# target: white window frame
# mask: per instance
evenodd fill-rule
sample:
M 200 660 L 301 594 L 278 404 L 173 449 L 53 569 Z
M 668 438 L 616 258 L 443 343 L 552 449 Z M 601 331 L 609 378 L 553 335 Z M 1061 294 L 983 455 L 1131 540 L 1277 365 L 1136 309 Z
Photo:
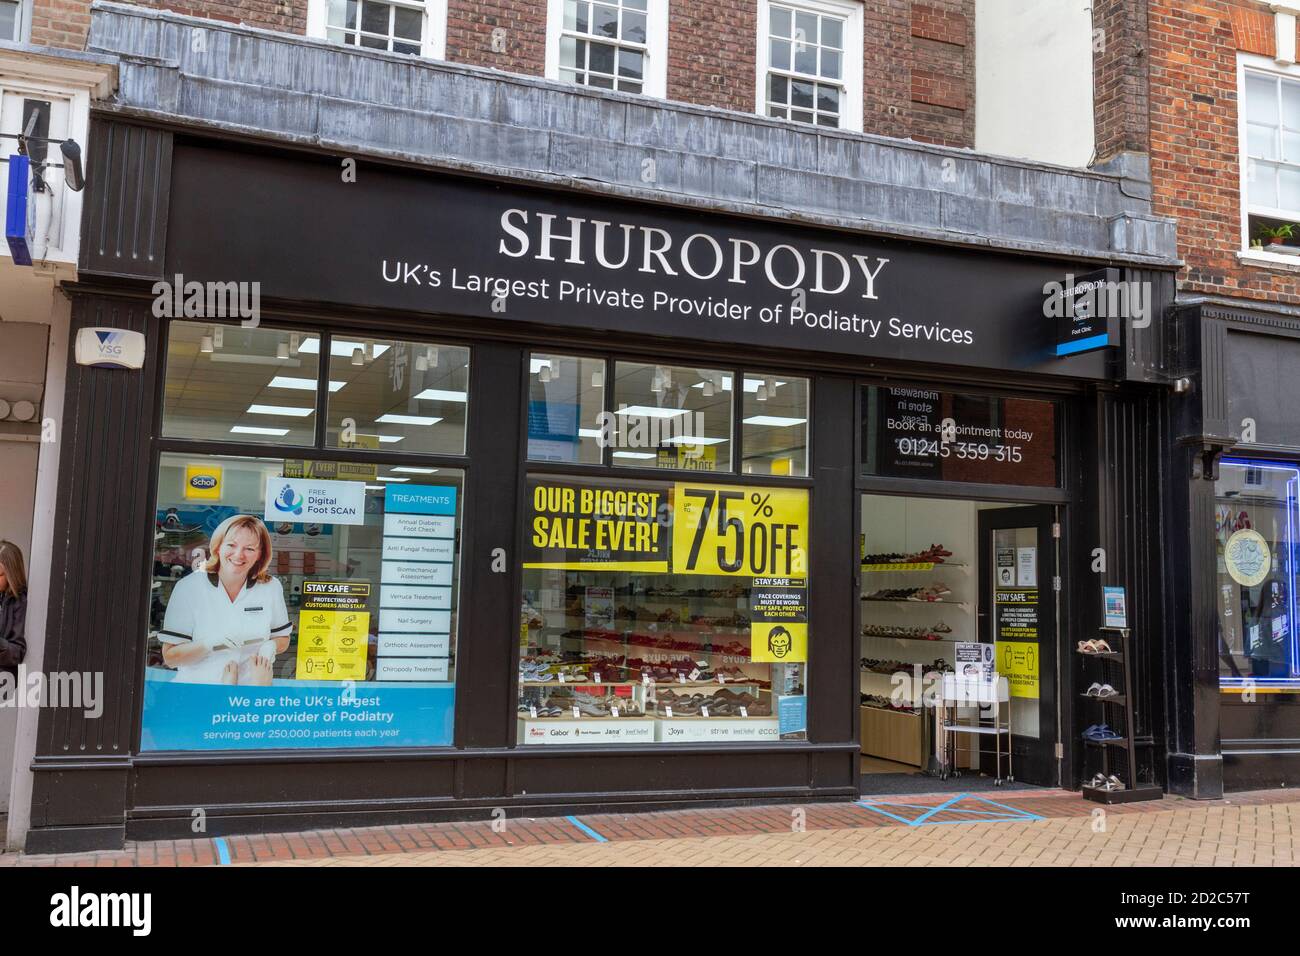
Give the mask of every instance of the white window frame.
M 1251 207 L 1249 199 L 1248 112 L 1246 104 L 1246 81 L 1248 73 L 1258 74 L 1300 82 L 1300 65 L 1281 65 L 1271 57 L 1255 54 L 1239 53 L 1237 58 L 1238 150 L 1240 217 L 1240 249 L 1237 256 L 1241 261 L 1262 264 L 1276 264 L 1300 271 L 1300 255 L 1269 252 L 1266 247 L 1262 249 L 1252 249 L 1249 221 L 1251 215 L 1282 219 L 1300 223 L 1300 209 L 1289 211 L 1275 208 Z
M 644 71 L 641 95 L 666 99 L 669 20 L 669 0 L 647 0 L 647 36 Z M 560 77 L 560 43 L 563 32 L 563 23 L 565 0 L 547 0 L 547 14 L 545 68 L 545 78 L 558 81 Z M 584 89 L 601 90 L 599 87 L 583 86 Z
M 32 5 L 31 0 L 18 0 L 17 4 L 18 8 L 16 20 L 17 37 L 6 37 L 0 36 L 0 41 L 23 43 L 27 41 L 30 36 Z
M 423 7 L 424 13 L 424 23 L 421 56 L 434 59 L 446 59 L 447 0 L 378 0 L 385 3 L 411 8 Z M 328 0 L 308 0 L 307 36 L 327 41 Z M 349 45 L 341 45 L 341 48 L 357 50 L 369 48 Z
M 861 132 L 863 128 L 863 58 L 864 30 L 863 6 L 860 0 L 759 0 L 756 51 L 755 113 L 767 118 L 767 83 L 770 64 L 769 26 L 772 1 L 781 6 L 844 19 L 842 74 L 841 80 L 844 91 L 841 107 L 841 130 Z M 802 123 L 786 119 L 794 125 L 824 130 L 833 128 Z M 833 81 L 819 79 L 824 83 Z

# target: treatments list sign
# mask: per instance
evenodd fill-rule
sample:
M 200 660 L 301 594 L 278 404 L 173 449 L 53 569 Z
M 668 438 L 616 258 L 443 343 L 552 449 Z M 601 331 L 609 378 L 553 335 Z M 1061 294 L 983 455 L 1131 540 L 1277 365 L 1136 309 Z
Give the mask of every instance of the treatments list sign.
M 313 159 L 258 155 L 195 145 L 176 146 L 165 272 L 200 281 L 260 282 L 262 297 L 620 332 L 738 345 L 1099 378 L 1107 374 L 1103 357 L 1093 354 L 1056 358 L 1056 323 L 1043 315 L 1043 285 L 1061 275 L 1063 263 L 696 212 L 670 206 L 631 202 L 375 166 L 359 168 L 356 182 L 342 182 L 337 164 Z

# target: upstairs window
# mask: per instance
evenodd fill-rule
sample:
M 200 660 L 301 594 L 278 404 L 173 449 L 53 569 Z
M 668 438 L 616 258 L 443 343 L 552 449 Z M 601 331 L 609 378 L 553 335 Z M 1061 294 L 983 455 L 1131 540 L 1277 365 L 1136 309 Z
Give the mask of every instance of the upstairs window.
M 22 4 L 17 0 L 0 0 L 0 40 L 17 42 L 21 40 L 23 15 Z
M 832 2 L 776 2 L 760 2 L 758 50 L 758 112 L 769 117 L 834 128 L 860 130 L 862 125 L 862 16 L 859 4 Z
M 1258 251 L 1295 256 L 1300 262 L 1300 77 L 1248 69 L 1242 69 L 1241 115 L 1243 221 L 1245 245 Z
M 666 90 L 667 0 L 550 0 L 548 14 L 547 77 L 561 81 L 609 90 L 664 96 Z
M 309 0 L 308 35 L 339 44 L 397 53 L 442 58 L 445 52 L 446 0 Z

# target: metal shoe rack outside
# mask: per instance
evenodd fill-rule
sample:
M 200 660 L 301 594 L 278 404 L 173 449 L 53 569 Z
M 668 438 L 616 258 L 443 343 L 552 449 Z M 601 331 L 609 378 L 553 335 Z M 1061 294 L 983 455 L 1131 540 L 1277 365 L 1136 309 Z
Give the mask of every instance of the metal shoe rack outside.
M 1121 682 L 1118 696 L 1100 697 L 1080 693 L 1087 700 L 1092 701 L 1101 717 L 1096 723 L 1111 725 L 1106 716 L 1121 708 L 1124 723 L 1123 736 L 1113 740 L 1094 740 L 1083 738 L 1086 746 L 1100 749 L 1102 773 L 1108 777 L 1116 768 L 1112 767 L 1111 754 L 1116 750 L 1122 750 L 1126 758 L 1122 791 L 1084 785 L 1081 793 L 1086 799 L 1107 804 L 1116 804 L 1160 799 L 1164 794 L 1159 786 L 1137 784 L 1137 763 L 1133 732 L 1134 722 L 1130 677 L 1131 628 L 1100 627 L 1109 645 L 1117 637 L 1121 649 L 1098 653 L 1076 651 L 1085 660 L 1100 660 L 1100 676 L 1092 677 L 1093 672 L 1085 663 L 1085 687 L 1094 682 L 1115 684 L 1116 678 Z
M 1011 748 L 1011 723 L 1008 679 L 998 675 L 992 683 L 985 683 L 983 679 L 948 673 L 942 676 L 942 703 L 938 720 L 942 758 L 938 775 L 942 778 L 962 774 L 956 766 L 957 758 L 964 753 L 973 755 L 977 762 L 982 753 L 981 741 L 991 737 L 993 741 L 994 775 L 995 786 L 1014 781 Z M 976 708 L 976 718 L 973 723 L 961 722 L 959 708 Z M 968 747 L 958 746 L 959 737 L 968 740 Z M 1002 775 L 1004 756 L 1006 763 L 1006 777 Z

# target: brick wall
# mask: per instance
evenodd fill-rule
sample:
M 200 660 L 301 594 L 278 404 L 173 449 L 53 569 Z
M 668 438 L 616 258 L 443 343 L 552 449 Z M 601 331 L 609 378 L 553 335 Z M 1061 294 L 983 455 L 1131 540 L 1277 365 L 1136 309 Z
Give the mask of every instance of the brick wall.
M 1181 288 L 1189 292 L 1239 296 L 1300 305 L 1300 276 L 1277 269 L 1242 265 L 1237 258 L 1242 242 L 1236 58 L 1238 50 L 1274 54 L 1273 17 L 1263 6 L 1246 0 L 1150 0 L 1150 142 L 1155 214 L 1177 218 L 1180 255 L 1188 264 L 1181 276 Z
M 1149 14 L 1147 0 L 1093 0 L 1093 53 L 1095 151 L 1098 160 L 1103 162 L 1124 151 L 1146 152 L 1147 146 L 1149 114 L 1147 35 Z
M 974 0 L 864 0 L 864 130 L 877 134 L 959 146 L 972 146 L 974 139 Z M 670 11 L 668 91 L 669 99 L 745 112 L 754 111 L 758 0 L 672 0 Z M 448 0 L 446 59 L 530 75 L 544 74 L 547 0 Z M 306 30 L 307 0 L 138 0 L 141 5 L 298 34 Z M 35 0 L 32 37 L 36 45 L 83 49 L 89 22 L 89 0 Z
M 446 58 L 450 61 L 500 69 L 504 71 L 540 76 L 544 74 L 547 0 L 448 0 Z M 499 29 L 504 30 L 499 39 L 494 50 L 494 32 Z

